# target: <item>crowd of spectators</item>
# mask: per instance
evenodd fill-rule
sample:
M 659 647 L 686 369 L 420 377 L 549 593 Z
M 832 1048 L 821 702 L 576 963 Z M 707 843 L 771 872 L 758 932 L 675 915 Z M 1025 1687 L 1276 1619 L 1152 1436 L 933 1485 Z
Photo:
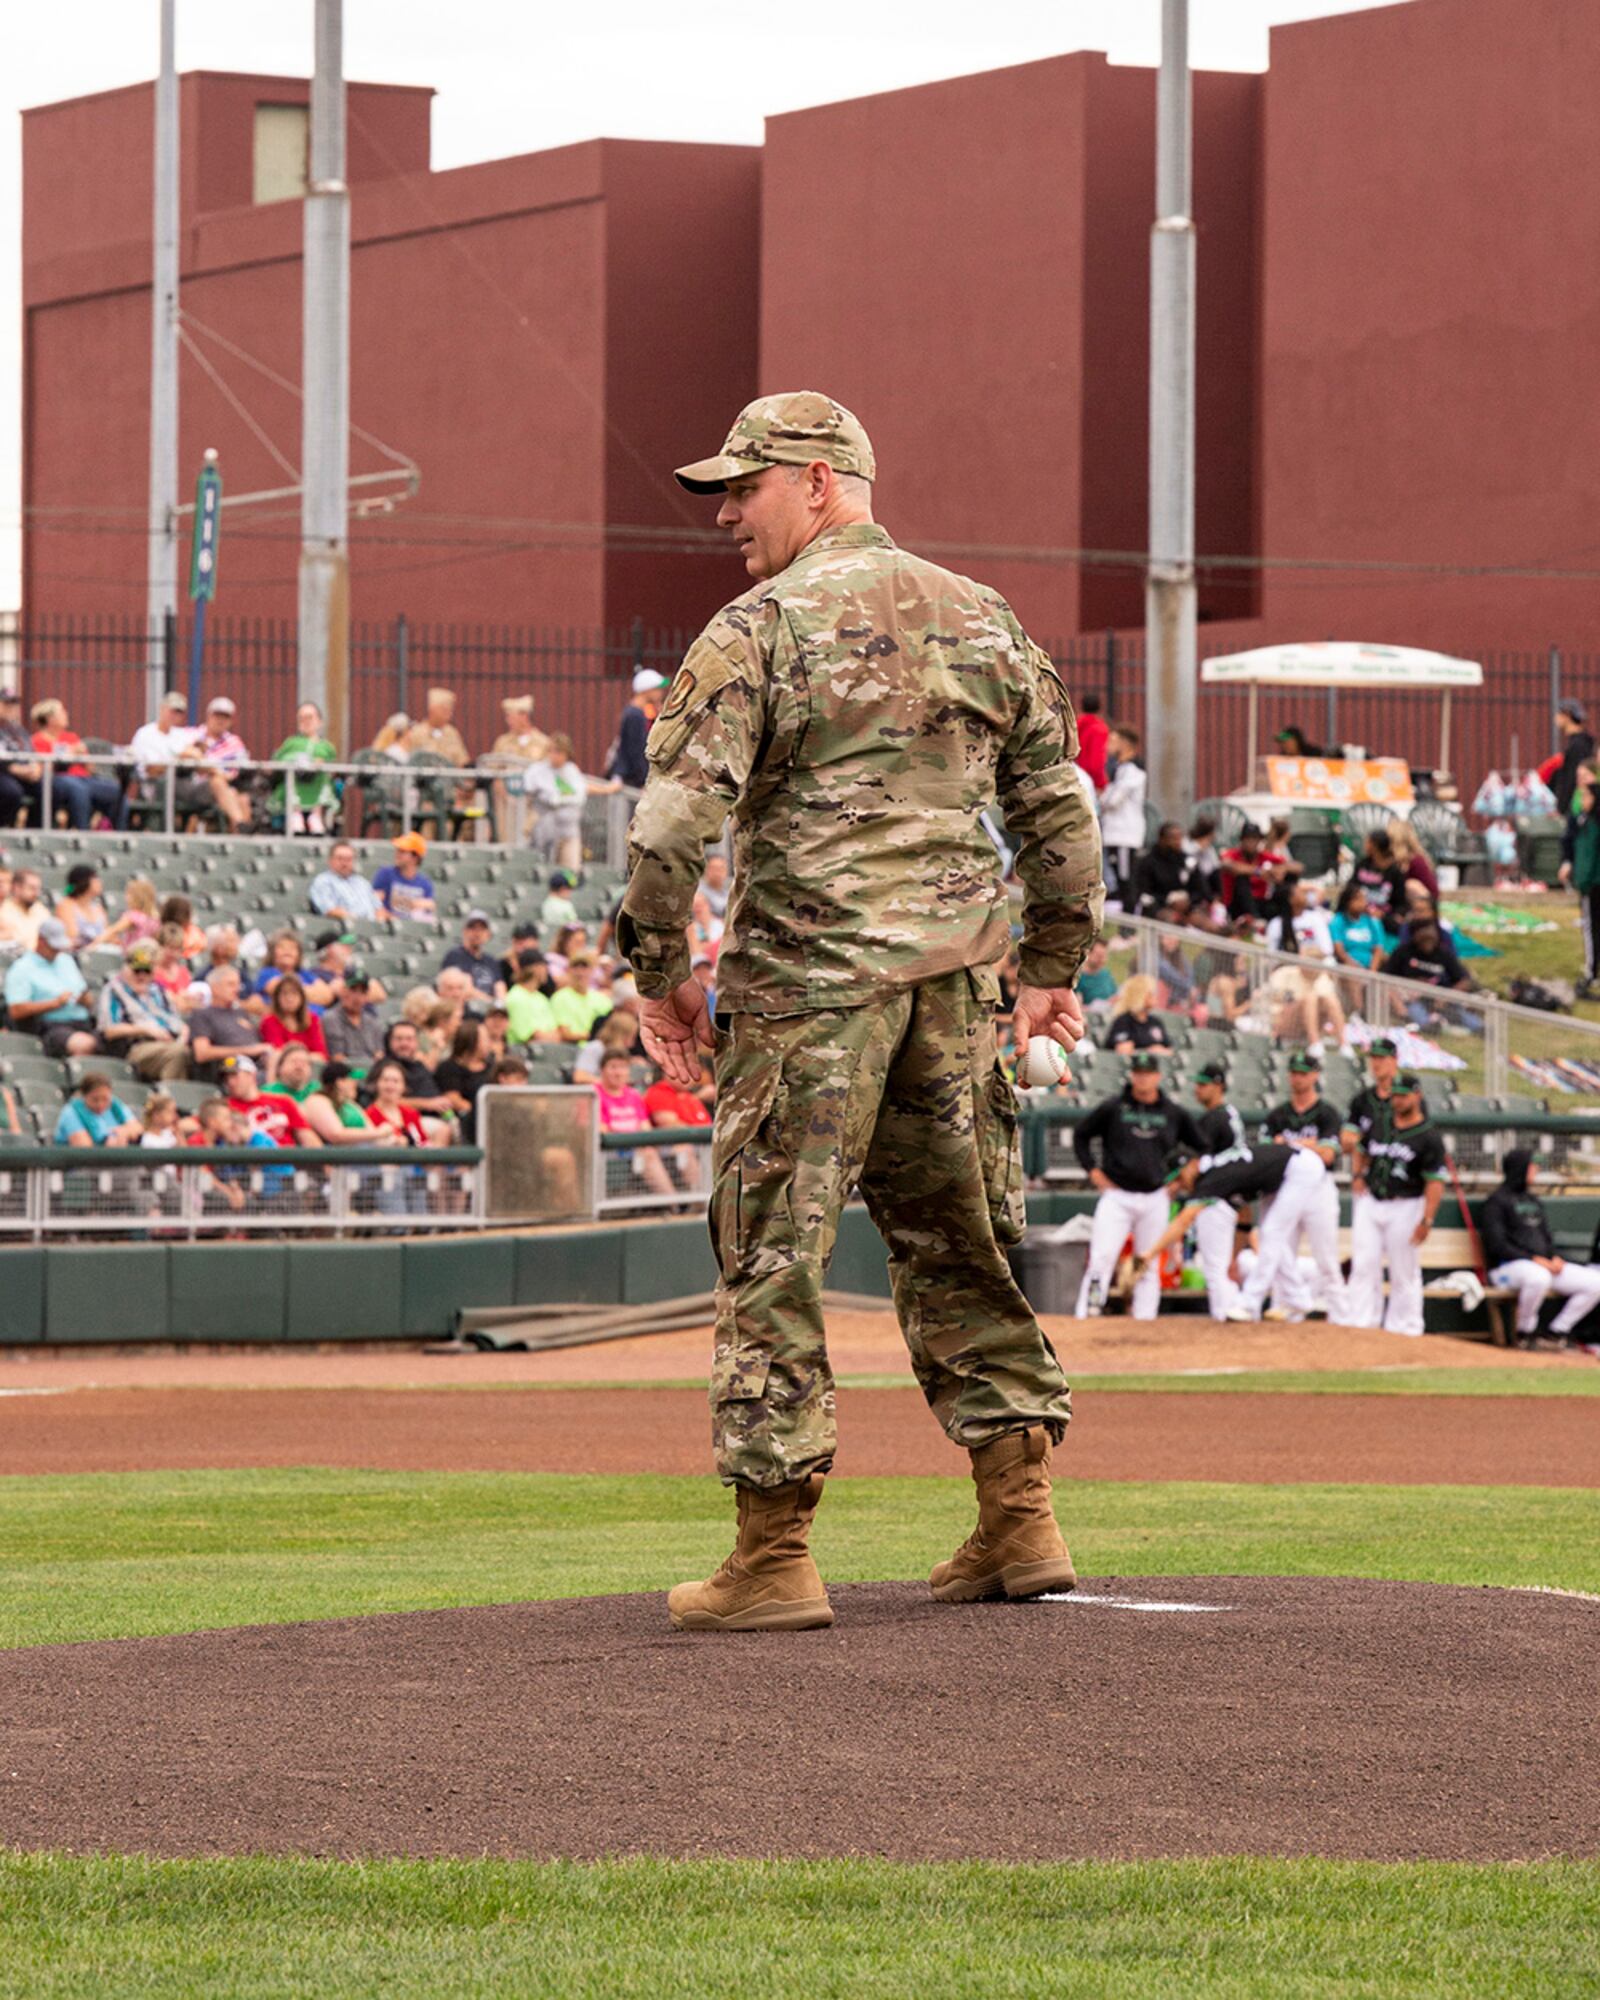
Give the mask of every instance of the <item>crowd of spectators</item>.
M 51 895 L 36 869 L 0 869 L 0 956 L 7 1027 L 37 1037 L 45 1054 L 80 1063 L 79 1084 L 54 1126 L 59 1144 L 231 1144 L 242 1131 L 251 1146 L 475 1144 L 478 1095 L 488 1083 L 527 1083 L 531 1067 L 595 1088 L 603 1129 L 631 1132 L 709 1125 L 715 1093 L 709 1061 L 697 1091 L 683 1092 L 660 1077 L 643 1055 L 633 977 L 612 947 L 613 912 L 592 937 L 572 898 L 579 878 L 561 867 L 545 876 L 537 911 L 497 930 L 487 909 L 468 909 L 455 938 L 443 937 L 432 977 L 393 995 L 359 958 L 347 929 L 418 926 L 437 909 L 424 838 L 411 833 L 392 842 L 393 860 L 366 875 L 353 845 L 336 840 L 308 889 L 309 916 L 328 920 L 309 945 L 289 927 L 262 939 L 248 958 L 235 925 L 198 926 L 189 900 L 135 877 L 115 913 L 93 862 L 73 864 Z M 704 1150 L 685 1145 L 631 1149 L 620 1157 L 628 1184 L 661 1196 L 704 1187 Z M 709 862 L 690 931 L 696 975 L 712 998 L 729 886 L 724 858 Z M 118 1096 L 94 1058 L 115 1057 L 154 1091 L 156 1124 Z M 170 1091 L 187 1082 L 210 1086 L 216 1097 L 180 1110 Z
M 162 803 L 170 779 L 174 809 L 185 831 L 215 825 L 233 834 L 272 828 L 296 835 L 327 837 L 339 821 L 338 754 L 315 702 L 298 706 L 294 731 L 269 752 L 253 752 L 238 730 L 236 703 L 224 693 L 211 698 L 198 725 L 189 723 L 187 695 L 173 689 L 126 745 L 87 743 L 72 729 L 65 704 L 55 697 L 36 701 L 24 723 L 20 696 L 0 688 L 0 827 L 43 823 L 48 762 L 50 818 L 73 829 L 125 830 L 135 808 Z M 491 814 L 497 840 L 530 845 L 547 861 L 574 870 L 582 865 L 581 818 L 589 796 L 643 786 L 648 771 L 644 746 L 667 682 L 655 669 L 639 668 L 601 773 L 583 771 L 569 736 L 536 726 L 532 695 L 505 697 L 502 730 L 476 758 L 456 722 L 456 695 L 446 687 L 429 688 L 420 718 L 398 710 L 383 722 L 365 756 L 379 765 L 477 772 L 456 786 L 454 802 L 468 816 Z M 480 778 L 488 804 L 473 803 Z

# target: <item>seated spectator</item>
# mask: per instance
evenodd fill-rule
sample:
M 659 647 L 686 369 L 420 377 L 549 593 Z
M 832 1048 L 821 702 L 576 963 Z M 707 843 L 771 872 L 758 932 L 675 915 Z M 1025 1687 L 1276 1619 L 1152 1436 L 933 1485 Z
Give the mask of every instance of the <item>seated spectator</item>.
M 1103 1013 L 1115 998 L 1117 987 L 1116 977 L 1108 963 L 1108 946 L 1105 938 L 1097 938 L 1090 947 L 1079 975 L 1076 990 L 1085 1009 Z
M 161 926 L 176 925 L 182 933 L 180 949 L 187 960 L 199 955 L 206 947 L 206 932 L 195 922 L 193 905 L 188 896 L 173 893 L 162 900 L 158 914 L 158 921 Z
M 75 954 L 87 949 L 120 951 L 130 922 L 127 914 L 112 921 L 103 900 L 103 885 L 95 863 L 81 862 L 73 865 L 68 872 L 65 891 L 56 901 L 54 913 L 67 928 Z
M 366 1080 L 371 1095 L 366 1114 L 370 1126 L 393 1134 L 400 1143 L 421 1147 L 431 1143 L 428 1132 L 416 1107 L 407 1097 L 408 1083 L 405 1064 L 387 1056 L 377 1064 Z
M 48 904 L 42 900 L 42 882 L 36 870 L 21 867 L 13 872 L 10 894 L 0 904 L 0 944 L 31 952 L 36 946 L 41 925 L 50 912 Z M 72 934 L 67 929 L 68 949 Z
M 528 1086 L 531 1072 L 527 1063 L 514 1055 L 507 1055 L 496 1061 L 493 1071 L 493 1081 L 496 1086 L 514 1088 Z
M 372 886 L 385 910 L 395 920 L 430 921 L 436 913 L 436 893 L 433 881 L 422 871 L 421 862 L 427 851 L 427 843 L 423 836 L 414 832 L 397 835 L 392 844 L 397 859 L 376 871 Z
M 1195 866 L 1185 850 L 1183 829 L 1179 822 L 1168 820 L 1160 825 L 1155 844 L 1141 855 L 1134 867 L 1133 882 L 1136 907 L 1143 915 L 1158 910 L 1176 893 L 1190 894 Z
M 580 921 L 577 908 L 571 897 L 570 891 L 576 884 L 572 872 L 565 869 L 555 869 L 550 876 L 548 892 L 540 908 L 540 930 L 554 932 L 564 926 L 577 925 Z
M 1159 985 L 1165 988 L 1167 1005 L 1175 1011 L 1187 1010 L 1194 992 L 1194 976 L 1184 955 L 1185 947 L 1176 939 L 1163 933 L 1158 940 L 1156 977 Z M 1173 930 L 1190 928 L 1189 898 L 1185 892 L 1176 891 L 1152 913 L 1156 920 Z
M 70 952 L 68 934 L 58 919 L 47 916 L 39 926 L 37 946 L 13 959 L 5 975 L 4 996 L 11 1027 L 40 1037 L 46 1053 L 58 1058 L 88 1056 L 100 1050 L 88 1007 L 83 1003 L 87 984 Z
M 1411 925 L 1384 962 L 1386 975 L 1416 982 L 1445 991 L 1470 992 L 1473 984 L 1449 941 L 1443 935 L 1437 920 L 1431 917 Z M 1420 995 L 1407 1001 L 1406 1011 L 1413 1024 L 1424 1031 L 1449 1023 L 1473 1034 L 1482 1032 L 1482 1016 L 1465 1009 L 1438 1010 Z
M 326 986 L 330 996 L 329 1005 L 336 1001 L 343 990 L 345 979 L 355 965 L 353 941 L 348 934 L 330 930 L 318 934 L 313 941 L 314 959 L 304 975 L 309 990 L 314 983 Z M 376 976 L 368 974 L 368 997 L 374 1004 L 380 1004 L 389 997 L 382 983 Z
M 630 1060 L 626 1054 L 615 1050 L 606 1056 L 596 1087 L 601 1127 L 603 1131 L 645 1132 L 651 1129 L 652 1121 L 644 1098 L 630 1083 Z M 669 1196 L 677 1192 L 666 1166 L 654 1148 L 643 1148 L 614 1156 L 619 1168 L 641 1181 L 654 1194 Z
M 142 1148 L 157 1150 L 174 1149 L 182 1143 L 177 1102 L 169 1093 L 157 1090 L 148 1095 L 140 1115 L 141 1132 L 138 1142 Z
M 408 755 L 420 750 L 443 758 L 452 765 L 464 767 L 471 763 L 471 758 L 464 740 L 454 724 L 456 697 L 449 689 L 434 687 L 427 691 L 425 717 L 413 725 L 404 733 L 403 744 Z
M 1326 969 L 1337 963 L 1329 915 L 1320 906 L 1310 885 L 1298 880 L 1290 886 L 1278 912 L 1268 924 L 1264 939 L 1269 949 L 1294 955 L 1301 963 L 1276 967 L 1269 977 L 1269 989 L 1288 1005 L 1288 1014 L 1279 1031 L 1292 1038 L 1302 1034 L 1311 1056 L 1321 1058 L 1324 1031 L 1340 1044 L 1344 1036 L 1345 1016 L 1334 981 Z
M 581 1043 L 590 1039 L 598 1022 L 613 1009 L 609 996 L 594 989 L 595 960 L 590 952 L 576 952 L 570 958 L 564 979 L 551 996 L 550 1004 L 560 1039 L 567 1042 Z
M 1368 908 L 1391 936 L 1397 935 L 1404 917 L 1406 872 L 1396 859 L 1390 834 L 1378 828 L 1366 836 L 1361 857 L 1356 863 L 1350 879 L 1366 889 Z
M 160 927 L 159 904 L 155 885 L 145 877 L 133 877 L 124 890 L 124 911 L 119 923 L 121 927 L 120 941 L 124 948 L 130 943 L 156 939 Z
M 284 1096 L 297 1106 L 313 1133 L 324 1145 L 344 1145 L 373 1142 L 371 1129 L 357 1105 L 354 1122 L 342 1118 L 335 1102 L 320 1089 L 310 1050 L 300 1043 L 289 1043 L 280 1050 L 275 1077 L 261 1087 L 264 1096 Z M 351 1079 L 351 1099 L 356 1095 L 352 1073 L 340 1066 L 340 1073 Z
M 565 975 L 570 957 L 575 953 L 591 949 L 586 928 L 583 924 L 577 923 L 562 927 L 558 932 L 554 943 L 546 956 L 552 976 L 557 981 Z
M 397 764 L 407 763 L 409 756 L 405 740 L 412 727 L 411 717 L 402 710 L 392 714 L 379 729 L 373 740 L 372 749 Z
M 583 1045 L 573 1063 L 572 1075 L 574 1083 L 592 1083 L 597 1079 L 605 1056 L 612 1052 L 625 1053 L 631 1061 L 642 1054 L 639 1031 L 639 1016 L 631 1010 L 615 1009 L 599 1023 L 596 1037 Z
M 193 976 L 183 951 L 183 930 L 178 924 L 162 924 L 155 940 L 156 954 L 153 967 L 154 981 L 181 1011 L 187 1011 L 186 996 L 193 983 Z
M 251 1058 L 251 1075 L 255 1074 L 256 1061 L 265 1062 L 271 1054 L 271 1045 L 264 1040 L 257 1019 L 240 1004 L 240 974 L 236 964 L 224 963 L 213 966 L 209 975 L 210 1003 L 193 1011 L 189 1017 L 192 1056 L 198 1073 L 207 1080 L 218 1080 L 224 1059 L 237 1055 Z
M 458 965 L 446 965 L 435 975 L 434 988 L 440 1004 L 449 1011 L 448 1032 L 451 1041 L 462 1019 L 468 1017 L 481 1020 L 486 1002 L 485 997 L 474 985 L 469 975 Z
M 449 1045 L 439 1046 L 439 1021 L 441 1002 L 437 989 L 428 985 L 420 985 L 407 991 L 401 1002 L 401 1018 L 413 1028 L 416 1035 L 418 1056 L 431 1067 L 446 1053 Z
M 88 1148 L 133 1146 L 139 1143 L 142 1129 L 135 1114 L 116 1097 L 109 1076 L 91 1070 L 81 1078 L 71 1099 L 63 1106 L 52 1134 L 54 1144 Z
M 1245 916 L 1267 919 L 1281 883 L 1265 848 L 1262 829 L 1248 822 L 1241 831 L 1237 845 L 1224 851 L 1221 857 L 1222 896 L 1230 921 Z
M 462 1144 L 476 1144 L 476 1103 L 478 1094 L 491 1078 L 491 1046 L 482 1021 L 467 1018 L 458 1026 L 449 1054 L 436 1068 L 435 1079 L 439 1089 L 449 1100 L 458 1121 Z
M 62 701 L 52 698 L 37 702 L 30 714 L 33 747 L 61 759 L 52 771 L 52 807 L 65 807 L 71 828 L 87 829 L 98 811 L 118 832 L 126 828 L 127 810 L 123 787 L 109 766 L 94 767 L 80 761 L 71 761 L 71 753 L 85 750 L 82 738 L 70 728 L 67 709 Z
M 507 1008 L 502 1003 L 490 1007 L 485 1014 L 483 1024 L 488 1039 L 493 1062 L 497 1062 L 507 1055 L 510 1023 Z
M 508 1047 L 530 1042 L 560 1042 L 562 1036 L 547 989 L 547 965 L 544 956 L 536 951 L 525 951 L 518 962 L 515 981 L 507 995 Z
M 398 1063 L 403 1074 L 405 1102 L 414 1110 L 444 1120 L 454 1116 L 446 1094 L 439 1087 L 433 1067 L 421 1056 L 416 1026 L 408 1020 L 402 1020 L 391 1025 L 386 1037 L 384 1056 L 368 1075 L 366 1081 L 369 1096 L 373 1079 L 383 1061 Z
M 1439 890 L 1438 878 L 1432 863 L 1409 821 L 1397 817 L 1390 822 L 1388 830 L 1391 847 L 1396 865 L 1403 871 L 1406 881 L 1420 883 L 1430 900 L 1437 901 Z
M 587 778 L 573 758 L 571 738 L 559 732 L 551 737 L 545 757 L 528 764 L 523 776 L 523 794 L 537 812 L 530 834 L 531 845 L 544 859 L 571 871 L 580 868 L 582 860 L 581 826 L 584 804 L 591 793 L 616 792 L 618 781 Z
M 1208 1016 L 1213 1022 L 1231 1023 L 1239 1019 L 1248 1007 L 1259 963 L 1244 951 L 1230 949 L 1218 942 L 1200 953 L 1195 966 L 1196 979 L 1205 989 Z M 1229 939 L 1241 946 L 1255 941 L 1259 920 L 1250 916 L 1242 916 L 1231 921 L 1226 932 Z
M 249 750 L 235 729 L 236 707 L 228 697 L 218 697 L 209 702 L 197 742 L 201 770 L 213 774 L 213 796 L 227 818 L 232 831 L 238 833 L 247 829 L 253 816 L 250 800 L 239 784 L 249 760 Z
M 714 1021 L 716 1013 L 716 969 L 713 961 L 703 956 L 691 961 L 691 976 L 701 988 L 706 997 L 707 1018 Z M 625 972 L 613 979 L 612 994 L 614 1006 L 638 1007 L 638 996 L 636 983 L 630 972 Z
M 714 851 L 706 857 L 698 892 L 706 901 L 714 917 L 721 923 L 725 923 L 731 894 L 731 884 L 727 857 L 721 852 Z
M 163 696 L 156 718 L 135 732 L 130 749 L 145 796 L 155 800 L 165 799 L 166 771 L 174 770 L 174 808 L 180 820 L 188 823 L 213 806 L 231 829 L 249 817 L 248 806 L 233 788 L 224 770 L 201 766 L 200 731 L 186 726 L 187 699 L 175 690 Z
M 21 719 L 21 697 L 13 691 L 0 688 L 0 825 L 15 826 L 21 816 L 35 822 L 39 819 L 43 766 L 33 748 L 31 738 Z
M 97 1002 L 96 1020 L 100 1041 L 107 1053 L 123 1056 L 141 1078 L 147 1081 L 184 1079 L 190 1072 L 189 1030 L 172 997 L 155 981 L 156 947 L 148 941 L 130 946 L 117 973 L 105 982 Z
M 189 1147 L 206 1148 L 228 1147 L 234 1143 L 234 1116 L 228 1100 L 220 1095 L 203 1100 L 195 1113 L 194 1130 L 187 1135 L 186 1143 Z M 246 1170 L 238 1167 L 218 1167 L 202 1169 L 202 1207 L 209 1212 L 224 1205 L 234 1212 L 242 1210 L 246 1203 Z
M 499 961 L 499 976 L 507 993 L 516 982 L 518 960 L 529 952 L 542 957 L 541 933 L 539 928 L 526 919 L 519 919 L 513 923 L 507 952 Z
M 288 835 L 325 833 L 334 816 L 339 798 L 333 778 L 316 767 L 337 762 L 337 750 L 325 734 L 323 716 L 316 702 L 306 701 L 296 709 L 296 732 L 285 739 L 273 754 L 273 763 L 296 763 L 308 774 L 292 778 L 293 803 L 288 802 L 289 784 L 280 774 L 270 798 L 270 810 L 280 819 Z
M 329 1058 L 347 1066 L 358 1076 L 363 1076 L 384 1051 L 384 1029 L 378 1007 L 371 1002 L 371 978 L 361 967 L 351 966 L 334 1006 L 325 1012 L 320 1023 Z
M 1190 891 L 1195 900 L 1208 905 L 1223 903 L 1223 893 L 1221 860 L 1216 841 L 1217 824 L 1214 817 L 1200 814 L 1194 820 L 1185 839 L 1185 851 L 1189 858 L 1191 872 Z
M 1269 823 L 1264 844 L 1263 861 L 1281 892 L 1303 876 L 1303 866 L 1293 858 L 1290 849 L 1291 821 L 1286 815 L 1277 815 Z
M 222 1089 L 231 1109 L 251 1133 L 264 1133 L 276 1146 L 320 1146 L 322 1142 L 293 1098 L 283 1094 L 268 1094 L 260 1088 L 258 1064 L 250 1055 L 228 1054 L 219 1065 Z
M 1125 981 L 1114 1003 L 1115 1013 L 1104 1045 L 1119 1055 L 1127 1055 L 1143 1049 L 1171 1049 L 1170 1038 L 1163 1024 L 1153 1012 L 1157 992 L 1156 981 L 1147 975 L 1135 974 Z
M 345 926 L 392 921 L 391 912 L 372 883 L 358 872 L 356 850 L 350 842 L 338 841 L 330 851 L 327 868 L 313 879 L 309 892 L 310 907 L 316 914 L 335 919 Z
M 1600 1300 L 1600 1266 L 1570 1262 L 1558 1254 L 1544 1205 L 1534 1190 L 1539 1166 L 1531 1150 L 1512 1148 L 1503 1157 L 1503 1182 L 1482 1205 L 1479 1221 L 1484 1258 L 1492 1284 L 1517 1291 L 1515 1329 L 1517 1345 L 1531 1346 L 1537 1343 L 1540 1309 L 1552 1290 L 1565 1300 L 1550 1329 L 1550 1346 L 1562 1347 Z
M 481 909 L 472 909 L 463 924 L 461 942 L 445 954 L 442 968 L 462 970 L 483 999 L 490 1001 L 504 997 L 505 988 L 501 978 L 499 957 L 488 950 L 492 926 L 488 913 Z
M 272 988 L 269 1006 L 260 1023 L 261 1039 L 276 1053 L 295 1043 L 304 1047 L 317 1066 L 328 1059 L 328 1051 L 321 1022 L 308 1005 L 306 988 L 297 974 L 286 971 Z M 278 1060 L 275 1055 L 268 1058 L 268 1074 L 275 1074 Z
M 193 1007 L 212 1005 L 211 975 L 218 966 L 226 964 L 240 970 L 241 939 L 234 925 L 224 922 L 209 927 L 205 933 L 205 957 L 187 995 Z M 258 999 L 248 999 L 245 1004 L 254 1012 L 264 1011 L 264 1004 Z
M 685 1089 L 662 1076 L 643 1093 L 653 1128 L 708 1128 L 712 1125 L 715 1090 L 708 1058 L 701 1057 L 702 1082 L 697 1090 Z M 672 1159 L 679 1187 L 688 1190 L 710 1187 L 710 1145 L 684 1144 L 674 1149 Z
M 348 1136 L 339 1143 L 372 1144 L 390 1143 L 389 1136 L 374 1130 L 367 1118 L 358 1096 L 358 1073 L 336 1059 L 325 1067 L 317 1090 L 323 1100 L 331 1109 L 342 1132 Z M 302 1107 L 309 1119 L 314 1117 L 313 1099 L 308 1098 Z
M 270 942 L 268 961 L 257 974 L 251 985 L 251 991 L 268 1002 L 281 978 L 291 974 L 300 979 L 309 1003 L 314 1009 L 330 1004 L 334 993 L 328 983 L 307 972 L 304 965 L 304 947 L 296 932 L 286 929 L 274 934 Z
M 1341 890 L 1330 926 L 1333 949 L 1339 963 L 1370 971 L 1383 970 L 1386 935 L 1382 924 L 1371 910 L 1366 887 L 1362 881 L 1352 878 Z
M 690 922 L 687 928 L 687 942 L 692 957 L 702 957 L 715 964 L 724 927 L 721 920 L 714 916 L 709 903 L 698 890 L 692 900 Z

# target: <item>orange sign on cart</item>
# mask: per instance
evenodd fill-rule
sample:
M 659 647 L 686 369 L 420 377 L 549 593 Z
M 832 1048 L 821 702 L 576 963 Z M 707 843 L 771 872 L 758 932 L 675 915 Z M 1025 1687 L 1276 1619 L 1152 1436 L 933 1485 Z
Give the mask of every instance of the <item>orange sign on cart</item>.
M 1408 764 L 1398 759 L 1349 760 L 1314 757 L 1270 757 L 1266 760 L 1269 789 L 1274 797 L 1316 804 L 1346 806 L 1364 802 L 1385 805 L 1412 801 L 1414 796 Z

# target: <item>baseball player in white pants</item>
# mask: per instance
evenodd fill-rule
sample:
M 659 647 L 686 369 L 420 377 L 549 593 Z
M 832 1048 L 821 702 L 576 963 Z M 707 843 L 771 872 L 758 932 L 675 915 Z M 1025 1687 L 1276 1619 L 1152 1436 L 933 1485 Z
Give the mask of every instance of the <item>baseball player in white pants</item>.
M 1503 1157 L 1503 1184 L 1488 1197 L 1481 1210 L 1479 1225 L 1484 1254 L 1492 1282 L 1517 1291 L 1516 1332 L 1519 1340 L 1530 1341 L 1537 1333 L 1541 1309 L 1552 1291 L 1567 1301 L 1550 1326 L 1552 1336 L 1563 1340 L 1600 1301 L 1600 1267 L 1575 1263 L 1559 1256 L 1542 1202 L 1533 1190 L 1539 1169 L 1530 1149 L 1513 1148 Z
M 1315 1209 L 1317 1190 L 1327 1171 L 1320 1156 L 1311 1148 L 1268 1143 L 1249 1148 L 1245 1155 L 1208 1168 L 1198 1159 L 1189 1160 L 1173 1176 L 1173 1190 L 1185 1205 L 1136 1266 L 1136 1275 L 1155 1263 L 1161 1251 L 1197 1224 L 1208 1207 L 1223 1209 L 1232 1230 L 1235 1199 L 1257 1202 L 1268 1193 L 1276 1194 L 1272 1212 L 1260 1229 L 1260 1254 L 1235 1305 L 1228 1312 L 1229 1319 L 1258 1319 L 1265 1296 L 1294 1257 L 1296 1239 L 1303 1226 L 1312 1243 L 1322 1281 L 1342 1300 L 1343 1287 L 1337 1261 L 1337 1234 L 1326 1240 L 1318 1231 Z
M 1309 1257 L 1293 1256 L 1281 1269 L 1266 1317 L 1302 1320 L 1315 1308 L 1334 1316 L 1335 1303 L 1347 1311 L 1342 1284 L 1336 1297 L 1329 1297 L 1321 1280 L 1309 1281 L 1306 1268 L 1320 1272 L 1326 1265 L 1326 1244 L 1337 1246 L 1339 1196 L 1333 1172 L 1340 1154 L 1341 1119 L 1320 1094 L 1320 1061 L 1306 1050 L 1297 1050 L 1289 1060 L 1289 1094 L 1286 1101 L 1270 1110 L 1262 1124 L 1265 1137 L 1284 1143 L 1314 1148 L 1329 1171 L 1317 1193 L 1314 1220 L 1306 1228 Z M 1319 1248 L 1310 1242 L 1314 1230 Z
M 1347 1312 L 1346 1289 L 1338 1257 L 1337 1193 L 1322 1155 L 1311 1143 L 1287 1142 L 1290 1157 L 1280 1185 L 1259 1227 L 1259 1257 L 1243 1289 L 1242 1302 L 1252 1318 L 1260 1317 L 1267 1296 L 1275 1289 L 1292 1298 L 1301 1284 L 1298 1247 L 1302 1234 L 1315 1271 L 1317 1286 L 1334 1321 L 1343 1321 Z
M 1380 1119 L 1358 1146 L 1354 1163 L 1353 1194 L 1368 1197 L 1353 1219 L 1351 1324 L 1381 1326 L 1391 1333 L 1420 1337 L 1424 1330 L 1421 1252 L 1442 1198 L 1445 1155 L 1442 1139 L 1424 1116 L 1420 1078 L 1406 1070 L 1396 1076 L 1387 1119 Z M 1388 1300 L 1380 1318 L 1385 1269 L 1388 1275 Z
M 1150 1049 L 1133 1053 L 1123 1091 L 1092 1108 L 1073 1132 L 1074 1151 L 1099 1196 L 1093 1218 L 1088 1263 L 1076 1306 L 1079 1318 L 1097 1309 L 1110 1290 L 1122 1245 L 1132 1236 L 1137 1262 L 1161 1234 L 1171 1207 L 1165 1184 L 1170 1159 L 1179 1150 L 1200 1151 L 1200 1133 L 1190 1112 L 1163 1094 L 1160 1058 Z M 1131 1316 L 1139 1321 L 1157 1318 L 1160 1296 L 1159 1269 L 1140 1267 L 1131 1302 Z

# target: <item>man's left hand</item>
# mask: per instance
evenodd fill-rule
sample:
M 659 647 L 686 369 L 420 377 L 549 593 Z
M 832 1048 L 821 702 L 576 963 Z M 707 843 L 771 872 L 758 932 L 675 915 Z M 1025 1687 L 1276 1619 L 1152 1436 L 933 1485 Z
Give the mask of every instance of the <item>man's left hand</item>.
M 704 989 L 693 979 L 681 983 L 665 999 L 647 999 L 640 1002 L 641 1036 L 646 1052 L 670 1081 L 686 1089 L 697 1089 L 702 1081 L 698 1051 L 715 1047 Z

